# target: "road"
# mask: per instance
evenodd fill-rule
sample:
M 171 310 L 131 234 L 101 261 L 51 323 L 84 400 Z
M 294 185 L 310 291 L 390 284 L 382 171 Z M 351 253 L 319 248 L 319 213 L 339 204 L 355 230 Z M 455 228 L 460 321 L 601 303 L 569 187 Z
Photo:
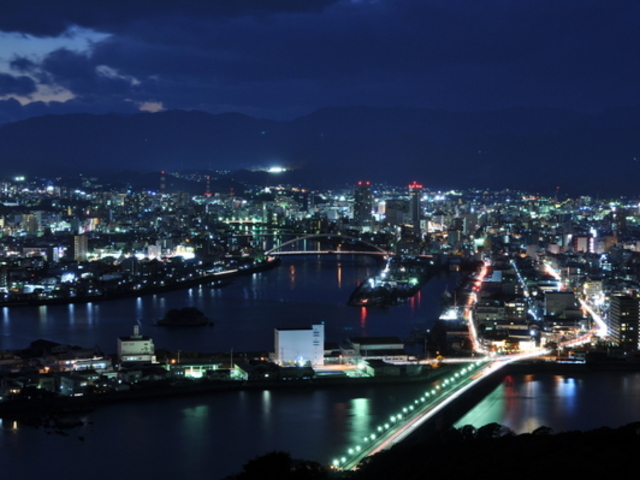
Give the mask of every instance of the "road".
M 342 469 L 355 469 L 364 458 L 389 448 L 405 439 L 435 415 L 478 383 L 484 380 L 491 374 L 513 362 L 534 358 L 551 353 L 547 351 L 536 351 L 529 353 L 515 355 L 486 358 L 470 363 L 444 378 L 430 384 L 422 397 L 410 402 L 397 414 L 391 417 L 388 422 L 378 427 L 375 432 L 364 438 L 361 443 L 348 449 L 343 456 L 336 457 L 332 462 L 332 467 Z

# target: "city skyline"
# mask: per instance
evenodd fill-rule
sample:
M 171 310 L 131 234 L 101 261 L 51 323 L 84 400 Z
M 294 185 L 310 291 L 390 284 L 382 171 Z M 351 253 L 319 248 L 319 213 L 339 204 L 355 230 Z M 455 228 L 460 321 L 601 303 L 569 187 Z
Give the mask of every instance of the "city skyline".
M 441 408 L 463 413 L 462 403 L 481 402 L 464 417 L 466 434 L 502 416 L 513 430 L 536 432 L 616 424 L 638 415 L 633 404 L 636 375 L 615 370 L 636 370 L 640 346 L 640 192 L 636 179 L 640 167 L 639 4 L 633 1 L 373 0 L 114 0 L 110 2 L 25 0 L 6 5 L 0 18 L 0 297 L 1 307 L 0 429 L 7 474 L 31 477 L 89 472 L 102 479 L 116 476 L 212 478 L 231 472 L 250 457 L 283 448 L 336 469 L 351 469 L 366 455 L 387 448 L 428 421 L 439 428 L 456 420 Z M 58 406 L 100 407 L 73 424 L 56 415 Z M 11 417 L 12 411 L 32 410 L 39 418 L 28 423 Z M 107 449 L 116 448 L 119 459 L 101 468 Z M 554 391 L 541 384 L 553 374 Z M 518 369 L 497 371 L 514 361 Z
M 640 271 L 640 213 L 637 200 L 582 198 L 567 200 L 509 190 L 432 191 L 417 182 L 395 188 L 362 181 L 345 190 L 309 191 L 297 187 L 249 186 L 241 193 L 210 191 L 203 174 L 198 195 L 173 190 L 174 174 L 157 172 L 155 189 L 116 187 L 86 176 L 82 186 L 24 178 L 0 182 L 2 201 L 0 291 L 3 302 L 3 383 L 6 408 L 29 406 L 20 396 L 38 394 L 61 400 L 89 402 L 144 395 L 160 409 L 170 405 L 180 419 L 175 425 L 184 446 L 207 443 L 207 450 L 223 451 L 240 430 L 242 448 L 230 447 L 237 453 L 219 456 L 197 455 L 183 462 L 182 450 L 171 447 L 160 457 L 175 470 L 192 469 L 197 477 L 211 468 L 231 472 L 248 458 L 272 448 L 297 449 L 295 455 L 350 469 L 364 456 L 401 439 L 455 397 L 487 378 L 509 362 L 543 356 L 551 369 L 554 361 L 575 363 L 558 393 L 576 399 L 575 375 L 591 377 L 590 366 L 633 368 L 638 348 L 637 312 Z M 248 441 L 241 425 L 264 425 L 280 415 L 247 402 L 255 381 L 293 388 L 285 393 L 291 403 L 282 404 L 276 391 L 257 399 L 257 405 L 280 405 L 297 426 L 292 436 L 264 427 L 254 430 L 267 441 Z M 137 428 L 123 419 L 111 438 L 102 415 L 115 410 L 102 407 L 70 432 L 88 445 L 117 444 Z M 509 401 L 510 426 L 519 431 L 566 429 L 568 424 L 532 413 L 529 406 L 516 415 Z M 203 316 L 215 320 L 215 330 L 200 322 L 183 330 L 151 329 L 152 322 L 174 316 Z M 330 390 L 346 396 L 347 402 L 330 397 L 312 402 L 319 413 L 308 415 L 309 387 L 323 393 L 327 381 L 341 386 Z M 174 395 L 215 390 L 215 408 L 209 408 L 212 397 L 158 401 L 159 388 Z M 298 418 L 317 417 L 328 429 L 318 438 L 315 425 L 300 440 Z M 271 354 L 297 351 L 295 362 L 303 366 L 313 344 L 313 367 L 289 367 L 292 357 L 270 363 Z M 388 381 L 402 404 L 383 398 L 383 416 L 374 400 Z M 48 454 L 67 463 L 70 448 L 56 448 L 54 436 L 46 442 Z M 15 422 L 10 437 L 28 443 L 32 430 Z M 494 408 L 490 417 L 469 411 L 476 429 L 497 417 Z M 145 428 L 145 449 L 158 453 L 157 435 Z M 623 421 L 614 415 L 599 418 L 596 422 L 614 426 Z M 504 386 L 511 391 L 520 381 L 508 372 Z M 104 449 L 88 448 L 82 458 L 89 462 Z M 587 428 L 594 415 L 582 413 L 579 428 Z M 628 389 L 614 396 L 608 388 L 606 396 L 629 400 Z M 146 468 L 166 470 L 164 463 L 153 460 Z M 609 406 L 610 413 L 629 412 L 629 407 Z M 239 403 L 235 386 L 241 387 L 250 382 Z M 153 419 L 146 404 L 134 410 Z M 374 384 L 363 397 L 361 380 Z M 415 394 L 400 394 L 404 382 Z M 223 397 L 233 402 L 231 407 L 219 407 Z M 616 301 L 626 304 L 616 318 Z M 218 421 L 231 418 L 228 431 Z M 275 329 L 292 335 L 274 338 Z M 298 381 L 304 382 L 304 392 L 298 396 Z M 232 281 L 206 285 L 219 278 Z M 361 424 L 354 437 L 352 425 Z

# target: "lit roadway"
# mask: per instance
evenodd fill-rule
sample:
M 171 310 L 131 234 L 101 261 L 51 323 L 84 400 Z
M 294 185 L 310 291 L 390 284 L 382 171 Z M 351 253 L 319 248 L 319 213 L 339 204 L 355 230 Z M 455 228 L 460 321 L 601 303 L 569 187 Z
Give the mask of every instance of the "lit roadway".
M 594 330 L 593 328 L 588 337 L 595 335 L 602 337 L 606 337 L 608 334 L 608 328 L 606 324 L 599 314 L 596 313 L 589 304 L 582 299 L 578 298 L 581 306 L 592 318 L 595 324 Z M 548 273 L 560 282 L 562 282 L 562 278 L 559 272 L 553 268 L 548 264 L 545 263 L 544 265 L 546 273 Z M 576 344 L 575 339 L 570 343 Z
M 354 469 L 364 458 L 389 448 L 405 439 L 431 418 L 490 374 L 502 368 L 512 362 L 537 357 L 550 352 L 546 351 L 536 351 L 530 353 L 481 359 L 453 373 L 449 374 L 446 378 L 434 381 L 421 397 L 408 404 L 402 411 L 390 418 L 388 422 L 381 425 L 371 434 L 363 438 L 359 445 L 355 445 L 347 450 L 343 456 L 335 458 L 332 462 L 333 468 L 346 469 Z M 470 358 L 465 361 L 470 364 Z
M 379 426 L 374 432 L 363 439 L 359 444 L 347 449 L 344 455 L 333 458 L 332 467 L 339 469 L 354 469 L 365 458 L 388 448 L 405 439 L 440 411 L 490 374 L 515 361 L 539 357 L 550 354 L 550 351 L 539 348 L 523 354 L 486 357 L 473 363 L 471 359 L 445 359 L 446 363 L 470 363 L 470 365 L 461 369 L 444 379 L 434 382 L 422 397 L 409 404 L 387 422 Z M 473 317 L 473 307 L 477 299 L 476 295 L 487 273 L 488 264 L 484 263 L 482 268 L 472 280 L 462 314 L 468 324 L 474 348 L 479 353 L 487 353 L 478 338 Z M 588 342 L 593 335 L 605 336 L 607 332 L 606 325 L 600 316 L 585 302 L 580 300 L 581 306 L 593 319 L 596 327 L 591 331 L 563 343 L 564 347 Z M 547 267 L 551 271 L 559 278 L 558 273 Z

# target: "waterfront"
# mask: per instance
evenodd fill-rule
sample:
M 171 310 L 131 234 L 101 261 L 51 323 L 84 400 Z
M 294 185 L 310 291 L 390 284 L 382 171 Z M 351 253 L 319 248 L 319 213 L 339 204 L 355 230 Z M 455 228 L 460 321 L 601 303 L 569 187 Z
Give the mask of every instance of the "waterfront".
M 296 457 L 313 459 L 325 463 L 398 409 L 409 397 L 414 398 L 421 389 L 418 385 L 387 386 L 318 390 L 276 390 L 264 392 L 235 392 L 100 407 L 82 418 L 88 424 L 64 436 L 29 427 L 14 429 L 11 421 L 3 424 L 1 457 L 13 472 L 33 477 L 52 472 L 72 472 L 87 468 L 95 478 L 114 478 L 125 466 L 111 461 L 105 468 L 105 455 L 114 455 L 125 465 L 129 476 L 140 478 L 163 478 L 172 474 L 194 478 L 219 478 L 238 470 L 248 459 L 274 449 L 288 450 Z M 3 349 L 21 349 L 37 338 L 91 347 L 97 344 L 105 352 L 114 352 L 116 336 L 129 334 L 134 323 L 142 324 L 142 333 L 153 336 L 156 347 L 187 351 L 252 351 L 273 349 L 273 328 L 304 326 L 324 321 L 327 341 L 339 342 L 349 335 L 395 335 L 405 338 L 413 328 L 429 328 L 439 313 L 441 292 L 456 279 L 441 277 L 433 278 L 418 295 L 401 305 L 386 309 L 353 308 L 346 305 L 349 296 L 359 283 L 374 273 L 379 266 L 377 260 L 362 256 L 334 257 L 312 256 L 304 258 L 287 258 L 279 268 L 247 277 L 236 277 L 231 285 L 220 288 L 201 287 L 134 299 L 125 299 L 95 304 L 3 309 L 0 328 Z M 171 308 L 195 306 L 215 322 L 215 326 L 181 330 L 150 327 Z M 43 462 L 32 462 L 31 458 L 40 458 Z
M 86 426 L 58 434 L 43 428 L 24 427 L 5 421 L 0 432 L 0 457 L 6 477 L 34 478 L 53 474 L 73 478 L 89 472 L 97 480 L 121 477 L 216 479 L 240 470 L 245 461 L 275 449 L 290 451 L 293 457 L 315 460 L 325 464 L 423 391 L 422 385 L 385 385 L 362 387 L 232 392 L 104 406 L 81 416 Z M 146 332 L 153 337 L 157 348 L 209 351 L 271 350 L 274 326 L 302 326 L 324 320 L 328 341 L 339 341 L 347 335 L 397 335 L 404 338 L 413 328 L 428 328 L 439 313 L 441 292 L 456 279 L 435 276 L 422 290 L 418 297 L 394 308 L 365 310 L 346 306 L 346 301 L 357 284 L 377 270 L 378 263 L 367 257 L 332 258 L 326 257 L 286 258 L 280 268 L 248 277 L 237 278 L 231 285 L 218 289 L 203 287 L 156 296 L 85 305 L 5 309 L 0 327 L 4 348 L 22 348 L 37 337 L 91 347 L 97 343 L 106 352 L 115 351 L 115 337 L 128 334 L 138 319 Z M 466 422 L 480 426 L 497 420 L 520 433 L 544 424 L 558 430 L 622 424 L 640 419 L 636 407 L 638 374 L 600 373 L 562 376 L 544 375 L 513 377 L 510 388 L 504 384 L 482 401 Z M 149 326 L 169 309 L 195 305 L 216 322 L 216 326 L 174 331 Z M 567 428 L 563 422 L 568 417 L 576 421 Z
M 66 431 L 69 435 L 48 434 L 46 429 L 29 427 L 13 430 L 7 421 L 0 433 L 0 454 L 6 478 L 37 478 L 50 473 L 74 479 L 74 473 L 90 472 L 93 479 L 133 478 L 146 479 L 171 478 L 218 479 L 240 470 L 247 460 L 273 450 L 287 450 L 296 458 L 312 459 L 327 465 L 331 457 L 343 451 L 345 446 L 354 444 L 406 404 L 405 398 L 414 397 L 422 389 L 416 385 L 386 385 L 377 387 L 231 392 L 217 394 L 105 406 L 81 417 L 91 425 Z
M 285 259 L 279 268 L 250 276 L 234 278 L 231 284 L 220 288 L 212 288 L 206 285 L 156 295 L 77 305 L 3 308 L 0 315 L 0 349 L 17 349 L 26 347 L 31 341 L 41 338 L 62 343 L 92 347 L 97 344 L 106 353 L 115 352 L 116 337 L 130 334 L 135 323 L 141 325 L 143 334 L 153 336 L 156 347 L 175 350 L 212 352 L 272 350 L 273 346 L 273 329 L 277 327 L 304 327 L 324 321 L 326 341 L 341 342 L 346 336 L 375 335 L 395 335 L 405 338 L 413 328 L 429 328 L 438 316 L 440 296 L 445 287 L 455 280 L 439 277 L 432 279 L 419 294 L 401 305 L 386 309 L 366 309 L 347 306 L 348 298 L 358 284 L 376 271 L 380 264 L 371 257 L 350 255 L 341 257 L 319 256 Z M 192 306 L 204 312 L 216 325 L 210 329 L 169 330 L 152 326 L 170 309 Z
M 384 385 L 369 387 L 234 392 L 106 406 L 80 417 L 87 423 L 84 427 L 67 430 L 63 436 L 42 428 L 22 427 L 14 429 L 12 423 L 5 421 L 0 432 L 0 458 L 7 478 L 36 478 L 53 473 L 71 478 L 90 472 L 93 479 L 132 478 L 148 479 L 167 478 L 218 479 L 240 470 L 243 463 L 256 456 L 274 450 L 288 450 L 293 457 L 315 460 L 326 464 L 347 445 L 352 445 L 405 403 L 405 398 L 413 398 L 423 390 L 420 385 Z M 614 427 L 638 420 L 639 374 L 598 372 L 578 375 L 541 374 L 514 376 L 494 391 L 461 421 L 460 425 L 471 423 L 478 427 L 494 421 L 505 424 L 520 433 L 545 425 L 557 431 L 595 428 L 605 424 Z

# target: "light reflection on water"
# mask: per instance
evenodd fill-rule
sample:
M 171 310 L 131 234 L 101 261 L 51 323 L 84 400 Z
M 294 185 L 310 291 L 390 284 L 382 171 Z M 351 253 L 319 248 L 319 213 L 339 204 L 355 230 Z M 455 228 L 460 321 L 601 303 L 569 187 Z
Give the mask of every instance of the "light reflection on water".
M 455 424 L 457 428 L 470 423 L 477 428 L 495 422 L 506 426 L 518 434 L 530 432 L 541 426 L 551 427 L 554 431 L 585 430 L 606 426 L 615 427 L 640 420 L 640 373 L 602 372 L 587 372 L 572 374 L 557 374 L 543 373 L 532 375 L 517 374 L 509 377 Z
M 129 334 L 133 324 L 140 322 L 142 334 L 152 336 L 158 348 L 204 351 L 227 350 L 232 347 L 239 351 L 258 351 L 273 349 L 273 328 L 301 327 L 324 321 L 327 341 L 340 343 L 347 335 L 396 335 L 404 339 L 413 329 L 431 328 L 440 311 L 440 297 L 445 287 L 455 283 L 455 279 L 433 278 L 416 298 L 398 306 L 386 309 L 360 309 L 347 306 L 348 298 L 359 283 L 377 271 L 379 264 L 377 260 L 369 257 L 340 256 L 339 262 L 329 256 L 315 256 L 302 258 L 285 258 L 282 265 L 276 269 L 251 276 L 234 278 L 230 284 L 221 288 L 204 285 L 196 288 L 106 302 L 59 306 L 3 308 L 0 332 L 5 338 L 3 349 L 21 349 L 37 338 L 88 347 L 99 344 L 105 352 L 114 352 L 117 337 Z M 182 308 L 188 306 L 199 308 L 215 323 L 215 329 L 178 332 L 152 327 L 171 308 Z
M 355 398 L 350 401 L 348 409 L 350 418 L 350 428 L 351 432 L 349 438 L 349 443 L 353 445 L 361 443 L 362 437 L 363 437 L 371 432 L 371 402 L 369 398 Z
M 225 392 L 198 396 L 101 407 L 83 417 L 87 422 L 86 426 L 69 432 L 69 436 L 49 435 L 43 429 L 25 428 L 4 421 L 0 433 L 0 460 L 8 476 L 21 473 L 23 478 L 37 478 L 48 472 L 52 465 L 59 465 L 57 473 L 67 476 L 78 468 L 102 467 L 92 470 L 94 480 L 116 478 L 124 464 L 131 478 L 187 478 L 200 479 L 221 478 L 240 469 L 247 460 L 273 450 L 288 450 L 294 458 L 305 458 L 325 463 L 346 449 L 362 443 L 362 438 L 399 411 L 406 403 L 424 391 L 423 384 L 346 388 Z M 459 422 L 459 426 L 471 423 L 477 428 L 494 421 L 505 425 L 519 433 L 531 431 L 543 425 L 551 427 L 556 431 L 595 428 L 602 425 L 616 426 L 640 419 L 638 401 L 640 374 L 596 373 L 580 375 L 512 375 Z M 105 448 L 117 455 L 119 462 L 104 462 Z M 566 423 L 567 412 L 571 412 L 572 423 Z
M 22 428 L 9 435 L 6 423 L 0 433 L 0 464 L 15 466 L 14 477 L 37 478 L 52 471 L 72 477 L 83 468 L 90 469 L 95 480 L 117 478 L 125 464 L 132 478 L 220 478 L 237 471 L 249 459 L 276 449 L 290 451 L 295 458 L 306 458 L 323 462 L 362 439 L 424 389 L 416 385 L 394 385 L 369 388 L 228 392 L 194 398 L 180 398 L 100 407 L 86 416 L 91 423 L 67 436 L 47 433 L 41 429 Z M 248 277 L 239 277 L 223 288 L 203 287 L 97 304 L 4 309 L 0 332 L 5 350 L 23 348 L 38 338 L 87 347 L 98 345 L 107 353 L 115 351 L 117 337 L 130 334 L 133 325 L 139 321 L 142 333 L 152 337 L 157 348 L 219 352 L 259 351 L 273 349 L 273 328 L 298 327 L 324 321 L 327 341 L 340 342 L 347 336 L 396 335 L 404 339 L 413 328 L 430 329 L 440 310 L 440 294 L 456 280 L 435 277 L 416 300 L 389 309 L 363 309 L 348 307 L 346 303 L 354 288 L 378 269 L 378 261 L 365 257 L 341 257 L 337 267 L 336 259 L 326 257 L 286 258 L 280 268 Z M 170 308 L 181 308 L 195 305 L 216 323 L 214 328 L 175 330 L 151 327 Z M 105 447 L 118 455 L 118 462 L 104 462 Z

